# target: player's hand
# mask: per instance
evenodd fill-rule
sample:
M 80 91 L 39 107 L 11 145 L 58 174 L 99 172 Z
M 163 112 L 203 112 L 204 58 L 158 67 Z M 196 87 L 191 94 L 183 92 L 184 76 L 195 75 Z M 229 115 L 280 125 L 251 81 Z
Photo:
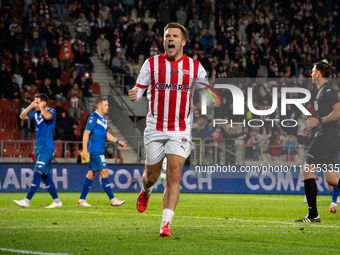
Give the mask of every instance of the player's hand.
M 36 102 L 34 100 L 29 106 L 29 108 L 35 108 L 36 104 Z
M 126 144 L 124 142 L 120 141 L 118 141 L 118 143 L 122 148 L 123 150 L 126 149 Z
M 306 137 L 310 135 L 311 133 L 311 127 L 306 126 L 301 130 L 302 132 L 304 137 Z
M 88 160 L 89 154 L 87 151 L 83 151 L 82 153 L 82 157 L 86 162 L 87 158 Z
M 212 106 L 215 107 L 220 107 L 221 105 L 220 101 L 218 97 L 214 92 L 213 95 L 215 101 L 212 102 Z
M 310 118 L 309 120 L 309 124 L 311 128 L 312 128 L 316 127 L 319 123 L 318 119 L 314 118 Z
M 129 90 L 129 97 L 130 101 L 134 101 L 138 99 L 137 98 L 138 88 L 133 89 Z

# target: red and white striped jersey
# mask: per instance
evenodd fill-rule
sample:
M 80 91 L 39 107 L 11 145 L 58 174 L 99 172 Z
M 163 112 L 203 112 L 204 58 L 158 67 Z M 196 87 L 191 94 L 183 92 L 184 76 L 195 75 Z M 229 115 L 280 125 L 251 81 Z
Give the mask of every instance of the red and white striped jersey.
M 144 62 L 137 79 L 135 88 L 138 87 L 137 100 L 141 98 L 146 88 L 147 90 L 147 97 L 149 101 L 149 111 L 147 117 L 147 125 L 146 130 L 151 131 L 157 130 L 160 131 L 182 131 L 191 132 L 190 113 L 194 87 L 196 78 L 207 78 L 206 71 L 199 62 L 184 55 L 181 59 L 174 61 L 169 60 L 165 54 L 150 57 Z

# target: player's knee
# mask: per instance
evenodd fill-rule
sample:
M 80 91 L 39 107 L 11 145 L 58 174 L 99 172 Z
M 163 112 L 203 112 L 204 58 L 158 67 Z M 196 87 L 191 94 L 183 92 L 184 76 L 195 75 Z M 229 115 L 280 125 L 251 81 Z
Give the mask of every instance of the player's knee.
M 326 178 L 326 183 L 327 181 L 328 185 L 335 187 L 338 187 L 338 179 L 336 178 Z
M 152 183 L 152 184 L 157 182 L 158 176 L 154 175 L 148 175 L 147 174 L 146 179 L 148 183 Z
M 167 176 L 167 181 L 171 183 L 179 183 L 181 178 L 181 172 L 179 171 L 173 171 L 170 175 L 170 172 Z
M 88 172 L 86 176 L 89 180 L 93 180 L 95 177 L 95 176 L 94 172 L 90 171 L 92 172 Z

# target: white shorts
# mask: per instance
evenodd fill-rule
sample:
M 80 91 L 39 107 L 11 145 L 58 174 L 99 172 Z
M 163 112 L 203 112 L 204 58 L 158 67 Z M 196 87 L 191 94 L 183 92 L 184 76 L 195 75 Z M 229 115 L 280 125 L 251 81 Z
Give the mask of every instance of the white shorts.
M 148 165 L 154 165 L 161 161 L 166 155 L 171 154 L 180 156 L 186 159 L 189 156 L 191 148 L 191 134 L 187 132 L 175 131 L 166 132 L 158 131 L 144 131 L 144 140 L 146 161 L 145 164 Z

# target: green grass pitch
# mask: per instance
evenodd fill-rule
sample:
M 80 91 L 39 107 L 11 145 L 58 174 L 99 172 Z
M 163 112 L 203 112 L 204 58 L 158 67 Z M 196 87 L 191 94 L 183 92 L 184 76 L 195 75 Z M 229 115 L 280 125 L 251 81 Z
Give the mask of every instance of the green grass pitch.
M 77 207 L 77 201 L 80 193 L 60 193 L 60 198 L 64 204 L 62 208 L 56 209 L 44 209 L 43 207 L 50 204 L 52 200 L 48 193 L 37 193 L 32 200 L 29 208 L 25 209 L 17 207 L 12 200 L 24 198 L 26 194 L 0 193 L 0 254 L 14 254 L 13 250 L 36 252 L 30 254 L 46 254 L 50 253 L 75 254 L 229 254 L 334 254 L 339 252 L 340 241 L 339 237 L 340 225 L 340 215 L 329 213 L 330 196 L 318 196 L 318 208 L 322 223 L 293 223 L 294 219 L 303 217 L 307 212 L 307 205 L 302 203 L 303 196 L 281 195 L 181 194 L 171 229 L 172 238 L 162 238 L 158 237 L 162 211 L 162 194 L 152 194 L 146 211 L 142 214 L 137 211 L 135 205 L 137 193 L 123 193 L 115 194 L 119 199 L 126 200 L 125 204 L 119 207 L 111 207 L 105 193 L 89 193 L 87 200 L 93 207 Z

